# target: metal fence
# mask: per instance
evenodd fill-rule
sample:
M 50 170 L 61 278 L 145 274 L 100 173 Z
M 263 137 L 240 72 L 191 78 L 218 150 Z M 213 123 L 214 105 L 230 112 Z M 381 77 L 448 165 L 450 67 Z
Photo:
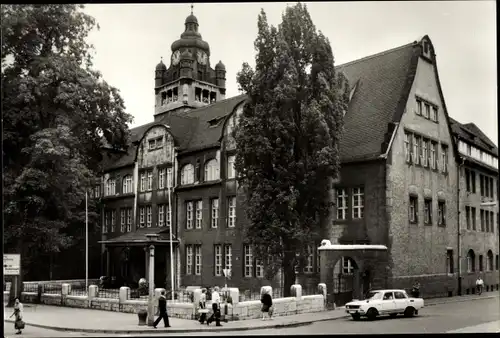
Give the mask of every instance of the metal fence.
M 119 289 L 112 289 L 98 288 L 98 297 L 100 298 L 115 299 L 119 299 Z
M 61 294 L 62 290 L 62 285 L 59 283 L 47 283 L 43 284 L 43 293 L 48 294 Z
M 27 283 L 23 285 L 23 291 L 26 292 L 38 293 L 38 284 L 32 283 Z
M 258 289 L 249 289 L 240 291 L 240 297 L 239 301 L 241 302 L 248 301 L 261 300 L 261 297 L 260 288 Z M 282 288 L 273 288 L 272 291 L 272 298 L 274 299 L 279 298 L 283 298 L 284 293 L 284 289 Z

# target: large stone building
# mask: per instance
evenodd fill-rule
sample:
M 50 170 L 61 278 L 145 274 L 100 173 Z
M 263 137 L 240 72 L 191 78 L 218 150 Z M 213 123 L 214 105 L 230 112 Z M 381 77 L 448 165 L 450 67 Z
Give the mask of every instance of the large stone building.
M 196 18 L 192 13 L 186 20 L 184 33 L 172 45 L 172 57 L 170 67 L 160 62 L 155 71 L 155 104 L 154 121 L 131 130 L 131 145 L 124 153 L 106 151 L 101 188 L 103 201 L 102 223 L 103 274 L 117 276 L 135 282 L 148 274 L 147 234 L 156 234 L 155 285 L 170 287 L 170 228 L 172 235 L 175 286 L 225 284 L 223 269 L 231 269 L 231 284 L 242 289 L 256 289 L 265 284 L 278 285 L 281 280 L 265 281 L 261 262 L 255 260 L 243 237 L 242 230 L 245 220 L 244 205 L 235 180 L 234 161 L 235 145 L 230 133 L 246 99 L 244 95 L 225 99 L 225 68 L 221 61 L 211 69 L 209 44 L 201 39 Z M 416 278 L 422 281 L 424 294 L 445 294 L 457 292 L 458 277 L 454 267 L 458 262 L 458 209 L 457 178 L 459 153 L 453 138 L 450 121 L 440 86 L 434 48 L 428 36 L 412 43 L 336 67 L 349 79 L 351 87 L 349 107 L 345 115 L 345 129 L 341 144 L 341 175 L 332 188 L 336 203 L 326 235 L 335 244 L 380 244 L 388 246 L 387 252 L 376 257 L 361 251 L 340 260 L 335 266 L 331 292 L 345 295 L 344 302 L 352 294 L 354 275 L 360 276 L 360 288 L 391 286 L 408 287 Z M 303 285 L 314 285 L 319 282 L 318 240 L 312 241 L 306 263 L 298 278 Z M 498 257 L 498 245 L 488 245 Z M 473 252 L 483 253 L 478 241 Z

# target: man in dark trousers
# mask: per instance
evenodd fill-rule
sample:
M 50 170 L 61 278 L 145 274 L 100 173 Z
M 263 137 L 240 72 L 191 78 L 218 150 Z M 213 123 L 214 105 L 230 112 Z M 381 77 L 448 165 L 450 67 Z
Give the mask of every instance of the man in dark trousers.
M 169 322 L 166 306 L 167 303 L 165 295 L 165 291 L 162 291 L 158 301 L 159 316 L 155 321 L 153 325 L 154 328 L 156 329 L 161 319 L 163 318 L 165 326 L 166 327 L 170 327 Z

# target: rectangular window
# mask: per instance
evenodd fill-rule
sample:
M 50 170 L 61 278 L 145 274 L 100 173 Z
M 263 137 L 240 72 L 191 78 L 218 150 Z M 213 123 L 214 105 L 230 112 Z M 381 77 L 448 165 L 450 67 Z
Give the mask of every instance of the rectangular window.
M 215 198 L 211 200 L 211 228 L 216 228 L 218 227 L 219 213 L 219 199 L 217 198 Z
M 452 274 L 454 273 L 453 256 L 453 250 L 449 249 L 448 251 L 447 249 L 447 257 L 446 255 L 447 263 L 447 272 L 448 274 Z
M 489 211 L 485 210 L 485 232 L 489 232 L 490 231 L 489 228 L 490 223 L 489 216 L 490 215 Z
M 109 226 L 110 222 L 110 213 L 109 211 L 105 211 L 104 216 L 104 222 L 103 226 L 102 233 L 108 233 Z
M 148 140 L 149 150 L 154 150 L 156 147 L 156 139 L 150 139 L 152 140 Z
M 482 272 L 484 271 L 483 256 L 484 255 L 479 255 L 479 271 Z
M 151 170 L 150 169 L 147 173 L 147 190 L 150 191 L 152 190 L 153 175 L 153 171 Z
M 430 112 L 431 108 L 429 104 L 426 103 L 425 106 L 425 118 L 430 119 Z
M 423 167 L 427 167 L 428 165 L 428 156 L 429 158 L 428 152 L 429 144 L 429 140 L 425 139 L 423 139 L 422 145 L 423 151 L 422 158 L 421 158 Z
M 466 154 L 469 156 L 471 156 L 472 152 L 472 148 L 470 144 L 467 144 Z
M 195 274 L 197 275 L 201 275 L 202 257 L 201 245 L 195 245 Z
M 423 104 L 421 100 L 417 99 L 416 102 L 416 114 L 421 116 L 423 112 L 422 105 Z
M 186 245 L 186 273 L 187 275 L 191 275 L 192 274 L 193 262 L 193 246 L 191 245 Z
M 411 142 L 412 136 L 409 132 L 405 131 L 404 136 L 404 143 L 405 155 L 405 159 L 407 163 L 411 163 L 411 151 L 412 153 Z
M 438 111 L 437 107 L 434 107 L 432 108 L 433 112 L 432 119 L 434 122 L 438 122 Z
M 264 276 L 264 267 L 261 260 L 257 259 L 255 259 L 255 276 L 258 278 L 263 278 Z
M 472 230 L 476 231 L 476 209 L 475 207 L 471 207 L 471 214 L 472 226 Z
M 139 208 L 140 212 L 140 218 L 139 223 L 141 228 L 144 228 L 145 226 L 145 207 L 141 207 Z
M 481 232 L 484 232 L 485 230 L 485 214 L 483 209 L 481 209 L 480 212 L 480 226 Z
M 231 270 L 232 268 L 232 245 L 230 244 L 226 244 L 225 247 L 225 259 L 224 264 L 225 268 Z
M 445 202 L 443 201 L 439 201 L 438 204 L 438 225 L 445 225 L 446 223 L 446 213 Z
M 164 189 L 165 187 L 165 177 L 166 169 L 164 168 L 160 168 L 158 172 L 159 177 L 158 180 L 158 189 Z
M 166 209 L 165 218 L 166 218 L 165 222 L 167 227 L 170 228 L 171 224 L 171 218 L 172 218 L 170 206 L 169 205 L 165 205 L 165 211 Z
M 442 171 L 443 173 L 447 173 L 448 165 L 448 146 L 442 144 L 441 147 L 442 166 Z
M 472 193 L 476 193 L 476 176 L 475 171 L 472 170 L 471 173 L 471 189 Z
M 166 172 L 167 178 L 167 188 L 172 188 L 173 186 L 173 173 L 172 168 L 167 168 Z
M 107 180 L 105 186 L 105 196 L 112 196 L 116 194 L 116 184 L 115 180 L 110 178 L 110 179 Z
M 214 265 L 215 271 L 214 269 L 215 276 L 221 276 L 222 274 L 222 246 L 220 245 L 215 245 L 214 248 Z
M 158 225 L 159 227 L 163 227 L 165 224 L 165 205 L 163 204 L 159 205 L 158 206 Z
M 232 228 L 235 227 L 236 221 L 236 197 L 229 197 L 228 200 L 228 227 Z
M 146 207 L 147 221 L 147 226 L 149 229 L 152 225 L 152 206 L 148 206 Z
M 412 223 L 417 223 L 418 221 L 418 216 L 417 218 L 418 210 L 418 198 L 415 196 L 410 196 L 409 199 L 409 221 Z
M 244 270 L 245 268 L 244 275 L 246 277 L 253 277 L 253 257 L 252 250 L 251 246 L 245 244 L 244 249 Z
M 127 232 L 131 232 L 132 224 L 132 208 L 128 208 L 127 211 Z
M 490 232 L 493 233 L 494 233 L 494 227 L 495 223 L 494 212 L 492 211 L 490 211 Z
M 490 190 L 489 188 L 490 194 L 490 198 L 494 198 L 494 180 L 491 176 L 490 178 Z
M 485 192 L 484 196 L 487 197 L 491 196 L 490 195 L 489 188 L 490 185 L 489 184 L 489 177 L 485 176 L 484 176 L 484 188 Z
M 195 223 L 196 229 L 201 229 L 202 227 L 202 222 L 203 208 L 203 204 L 201 200 L 196 202 L 196 225 Z
M 349 258 L 342 257 L 342 261 L 343 271 L 344 274 L 351 274 L 353 273 L 354 267 L 352 263 L 352 260 Z
M 191 201 L 187 202 L 186 203 L 186 229 L 193 229 L 193 202 Z
M 235 178 L 235 170 L 234 165 L 235 161 L 235 157 L 233 154 L 232 156 L 228 156 L 227 161 L 227 177 L 228 179 L 232 179 Z
M 101 189 L 100 185 L 96 185 L 95 188 L 94 193 L 95 193 L 94 197 L 97 198 L 101 197 L 100 196 L 100 193 Z
M 141 192 L 146 191 L 147 186 L 146 183 L 147 183 L 146 178 L 146 174 L 145 172 L 141 172 L 140 177 L 140 190 Z
M 346 220 L 347 214 L 347 202 L 348 198 L 347 194 L 347 190 L 342 188 L 338 188 L 336 189 L 337 201 L 337 219 L 340 220 Z
M 431 157 L 430 161 L 430 165 L 432 169 L 438 169 L 437 158 L 437 143 L 431 141 L 431 146 L 430 157 Z
M 413 146 L 414 150 L 413 163 L 416 164 L 420 164 L 420 159 L 421 151 L 420 153 L 421 145 L 421 137 L 416 135 L 413 135 Z
M 484 196 L 484 190 L 485 192 L 484 185 L 484 176 L 481 174 L 479 174 L 480 184 L 480 192 L 481 196 Z
M 131 175 L 127 175 L 123 180 L 122 191 L 123 194 L 130 193 L 134 192 L 133 191 L 133 182 L 132 177 Z
M 466 190 L 467 192 L 471 192 L 471 174 L 469 169 L 465 168 L 464 170 L 465 176 L 466 186 Z
M 120 232 L 123 233 L 126 231 L 126 211 L 125 209 L 121 209 L 120 212 Z
M 113 234 L 116 230 L 116 212 L 117 211 L 113 210 L 111 212 L 111 232 L 113 232 Z
M 430 199 L 425 199 L 424 202 L 424 223 L 427 224 L 432 225 L 432 200 Z
M 472 225 L 471 218 L 471 211 L 469 206 L 465 206 L 466 220 L 467 231 L 468 230 L 470 230 Z
M 359 219 L 363 218 L 364 208 L 364 188 L 360 187 L 361 188 L 353 188 L 353 213 L 352 215 L 353 219 Z
M 314 253 L 312 245 L 308 245 L 307 247 L 307 251 L 304 269 L 304 273 L 312 273 L 313 271 L 313 255 Z

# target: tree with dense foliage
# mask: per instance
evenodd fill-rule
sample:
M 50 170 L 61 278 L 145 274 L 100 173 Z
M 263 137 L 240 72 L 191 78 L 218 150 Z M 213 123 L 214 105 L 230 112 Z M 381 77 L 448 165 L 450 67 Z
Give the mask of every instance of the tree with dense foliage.
M 283 274 L 285 295 L 290 295 L 290 287 L 295 281 L 295 268 L 303 264 L 307 245 L 312 243 L 320 235 L 332 206 L 330 194 L 332 183 L 339 173 L 339 142 L 343 128 L 343 113 L 347 108 L 349 88 L 345 77 L 335 72 L 334 59 L 329 41 L 321 32 L 317 32 L 305 5 L 299 3 L 292 7 L 288 7 L 282 17 L 282 22 L 277 28 L 268 24 L 265 12 L 262 10 L 258 18 L 258 35 L 255 41 L 256 57 L 255 71 L 245 62 L 237 77 L 240 88 L 249 96 L 234 133 L 236 144 L 236 170 L 239 174 L 238 181 L 245 194 L 248 223 L 245 227 L 245 236 L 254 249 L 254 256 L 266 264 L 266 276 L 271 279 L 280 269 Z
M 117 90 L 103 81 L 101 74 L 92 68 L 92 46 L 86 42 L 86 38 L 95 25 L 94 19 L 82 11 L 83 5 L 64 4 L 60 5 L 1 5 L 2 52 L 2 67 L 3 158 L 4 168 L 4 234 L 5 252 L 22 254 L 22 275 L 27 276 L 41 266 L 47 267 L 45 258 L 71 247 L 85 236 L 85 191 L 91 187 L 100 170 L 99 165 L 102 159 L 101 151 L 103 144 L 116 149 L 124 149 L 128 141 L 127 123 L 132 121 Z M 94 201 L 89 200 L 90 222 L 94 225 L 97 215 Z

